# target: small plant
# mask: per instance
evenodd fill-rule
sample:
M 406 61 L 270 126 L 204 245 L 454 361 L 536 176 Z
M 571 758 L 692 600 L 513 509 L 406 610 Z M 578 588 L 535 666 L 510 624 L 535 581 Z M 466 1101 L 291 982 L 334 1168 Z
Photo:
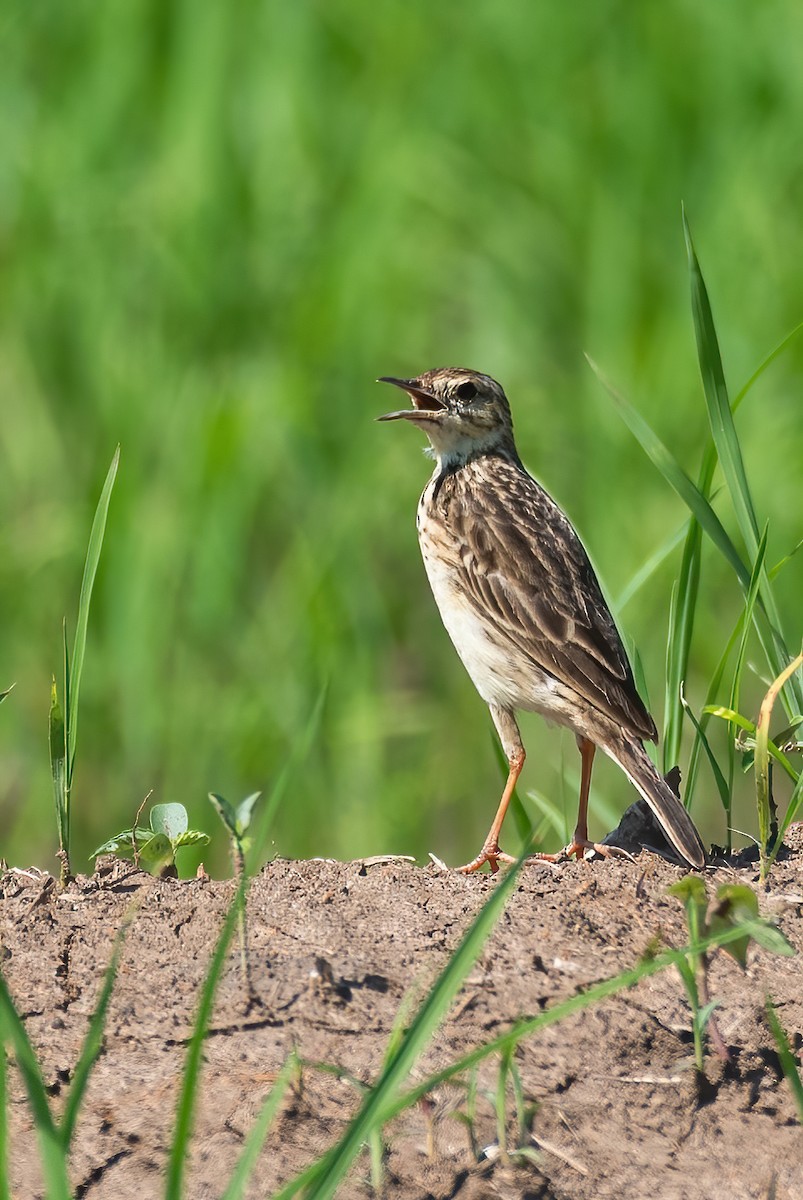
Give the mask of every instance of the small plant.
M 131 858 L 154 875 L 175 874 L 176 853 L 181 848 L 207 845 L 211 838 L 203 831 L 190 829 L 186 808 L 181 803 L 155 804 L 150 810 L 148 827 L 141 827 L 136 820 L 133 827 L 125 830 L 109 839 L 92 853 L 91 858 L 104 854 L 114 854 L 123 858 Z
M 248 835 L 255 805 L 262 792 L 255 792 L 242 801 L 236 808 L 219 794 L 209 793 L 209 799 L 225 827 L 229 837 L 233 868 L 235 874 L 239 880 L 245 872 L 245 859 L 252 840 Z
M 71 660 L 68 652 L 66 617 L 63 623 L 63 705 L 59 700 L 55 675 L 52 679 L 49 721 L 49 740 L 51 768 L 59 843 L 62 884 L 70 876 L 70 806 L 77 737 L 78 704 L 86 642 L 90 604 L 104 536 L 110 500 L 119 462 L 120 450 L 118 446 L 111 462 L 96 510 L 91 530 L 80 593 L 76 631 Z
M 689 875 L 668 889 L 669 893 L 681 900 L 685 907 L 691 947 L 698 946 L 708 938 L 729 934 L 731 939 L 721 947 L 745 969 L 748 944 L 753 940 L 771 953 L 788 956 L 794 954 L 795 950 L 775 926 L 759 918 L 757 895 L 747 886 L 730 884 L 718 887 L 714 904 L 709 908 L 706 886 L 699 877 Z M 691 1007 L 695 1067 L 700 1079 L 704 1074 L 704 1037 L 707 1026 L 716 1052 L 725 1061 L 729 1061 L 730 1055 L 713 1016 L 718 1001 L 710 999 L 708 988 L 708 950 L 691 948 L 688 953 L 679 957 L 677 963 Z M 740 929 L 744 930 L 741 936 L 733 934 Z

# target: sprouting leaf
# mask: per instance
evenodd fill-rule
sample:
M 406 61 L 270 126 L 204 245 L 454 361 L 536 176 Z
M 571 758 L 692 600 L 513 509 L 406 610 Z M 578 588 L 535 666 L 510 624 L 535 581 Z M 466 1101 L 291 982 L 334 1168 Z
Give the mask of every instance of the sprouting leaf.
M 209 799 L 230 834 L 237 837 L 238 833 L 238 816 L 233 807 L 223 796 L 213 793 L 209 793 Z
M 174 850 L 184 847 L 190 846 L 207 845 L 210 841 L 210 836 L 205 832 L 198 830 L 187 830 L 170 840 Z
M 156 833 L 144 844 L 139 852 L 140 860 L 143 866 L 153 873 L 159 873 L 163 867 L 173 864 L 174 859 L 174 851 L 169 839 L 164 833 Z
M 189 826 L 188 816 L 185 806 L 179 803 L 156 804 L 151 808 L 149 818 L 151 830 L 155 833 L 164 834 L 172 843 L 182 834 L 186 832 Z
M 718 887 L 715 904 L 709 917 L 708 932 L 715 934 L 756 920 L 758 916 L 758 900 L 753 890 L 744 885 L 731 884 Z M 751 934 L 746 934 L 741 938 L 724 945 L 723 949 L 734 957 L 744 969 Z
M 91 853 L 90 858 L 94 858 L 106 854 L 114 854 L 124 858 L 132 857 L 136 849 L 138 851 L 154 837 L 152 830 L 139 827 L 135 829 L 128 829 L 116 834 Z
M 237 830 L 241 837 L 245 834 L 250 825 L 255 804 L 260 798 L 262 793 L 259 791 L 253 793 L 244 799 L 237 808 L 236 813 L 236 820 Z

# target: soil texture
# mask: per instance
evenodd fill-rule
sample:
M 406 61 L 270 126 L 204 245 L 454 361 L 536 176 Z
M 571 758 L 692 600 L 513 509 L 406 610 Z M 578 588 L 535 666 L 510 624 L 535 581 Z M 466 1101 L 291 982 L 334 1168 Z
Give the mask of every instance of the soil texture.
M 680 977 L 672 968 L 526 1039 L 515 1054 L 527 1125 L 517 1123 L 514 1087 L 508 1086 L 503 1147 L 497 1117 L 498 1055 L 479 1067 L 474 1100 L 463 1085 L 443 1085 L 385 1127 L 382 1196 L 396 1200 L 603 1200 L 799 1200 L 803 1195 L 803 1133 L 766 1019 L 765 994 L 770 993 L 799 1061 L 803 1028 L 803 954 L 784 959 L 752 946 L 746 971 L 722 951 L 712 957 L 709 986 L 729 1063 L 708 1047 L 703 1085 L 692 1070 L 691 1016 Z M 194 1200 L 220 1198 L 262 1102 L 292 1047 L 307 1062 L 285 1096 L 250 1182 L 248 1197 L 269 1197 L 343 1134 L 360 1101 L 360 1087 L 377 1079 L 403 1001 L 408 1020 L 497 881 L 381 858 L 350 863 L 274 860 L 252 882 L 248 899 L 249 963 L 255 1000 L 248 1005 L 235 937 L 218 991 L 205 1049 L 185 1193 Z M 102 1051 L 92 1073 L 74 1139 L 70 1173 L 76 1197 L 116 1200 L 162 1196 L 179 1086 L 202 984 L 235 885 L 230 881 L 154 879 L 125 864 L 103 861 L 94 877 L 78 879 L 62 892 L 49 876 L 9 871 L 0 882 L 0 965 L 39 1060 L 55 1113 L 60 1111 L 120 925 L 136 903 L 110 1005 Z M 506 1030 L 513 1023 L 634 965 L 649 947 L 687 942 L 684 912 L 666 889 L 682 872 L 645 852 L 635 859 L 528 866 L 458 998 L 409 1082 L 420 1080 Z M 803 947 L 803 831 L 796 827 L 759 903 L 799 952 Z M 44 1196 L 36 1134 L 22 1080 L 10 1067 L 10 1192 L 16 1200 Z M 361 1200 L 376 1196 L 365 1151 L 337 1195 Z M 719 883 L 737 881 L 758 887 L 755 866 L 710 869 L 704 877 L 711 896 Z M 318 1062 L 342 1068 L 341 1076 L 316 1068 Z

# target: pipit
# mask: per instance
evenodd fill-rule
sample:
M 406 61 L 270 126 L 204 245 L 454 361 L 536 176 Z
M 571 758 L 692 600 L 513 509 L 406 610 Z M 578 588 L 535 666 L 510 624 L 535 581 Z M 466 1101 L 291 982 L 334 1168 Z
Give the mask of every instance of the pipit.
M 574 731 L 581 756 L 581 779 L 577 825 L 571 843 L 558 855 L 538 855 L 553 861 L 593 849 L 606 856 L 610 848 L 588 841 L 587 812 L 593 760 L 597 747 L 614 759 L 642 795 L 678 853 L 695 868 L 705 865 L 704 846 L 685 808 L 658 773 L 644 749 L 643 740 L 657 740 L 657 730 L 638 693 L 624 647 L 584 547 L 566 515 L 523 466 L 515 446 L 510 406 L 501 385 L 487 375 L 461 368 L 443 368 L 409 379 L 381 378 L 407 392 L 414 407 L 386 414 L 378 420 L 405 420 L 424 430 L 437 465 L 418 503 L 417 528 L 425 569 L 444 625 L 479 694 L 488 705 L 510 767 L 507 780 L 494 820 L 479 855 L 459 869 L 470 874 L 487 863 L 492 871 L 511 857 L 500 851 L 499 838 L 506 812 L 526 757 L 515 715 L 516 710 L 534 711 Z

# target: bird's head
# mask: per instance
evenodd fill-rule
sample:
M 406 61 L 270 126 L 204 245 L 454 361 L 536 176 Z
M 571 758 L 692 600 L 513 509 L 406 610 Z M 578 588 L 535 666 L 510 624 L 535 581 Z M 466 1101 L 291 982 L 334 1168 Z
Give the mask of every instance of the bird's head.
M 386 413 L 379 420 L 406 420 L 418 426 L 426 433 L 441 467 L 458 465 L 479 454 L 502 450 L 515 454 L 510 408 L 502 387 L 489 376 L 463 368 L 439 368 L 410 379 L 383 377 L 379 380 L 401 388 L 411 397 L 413 408 Z

